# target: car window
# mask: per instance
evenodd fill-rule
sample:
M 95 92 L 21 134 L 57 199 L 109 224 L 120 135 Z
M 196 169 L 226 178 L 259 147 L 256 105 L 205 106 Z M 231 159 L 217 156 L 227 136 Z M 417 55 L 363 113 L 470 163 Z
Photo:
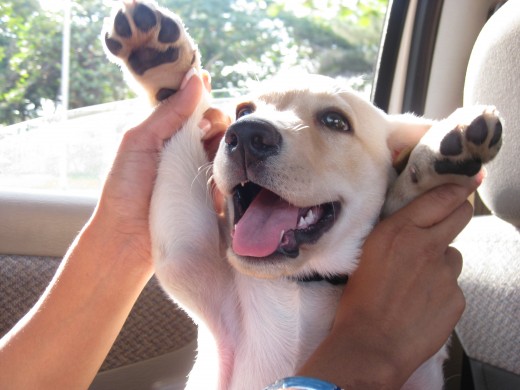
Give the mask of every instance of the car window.
M 121 136 L 128 126 L 146 114 L 148 107 L 127 85 L 118 67 L 107 60 L 102 48 L 100 34 L 103 22 L 115 2 L 107 0 L 4 0 L 0 5 L 0 190 L 63 191 L 78 193 L 98 193 Z M 203 0 L 159 0 L 160 5 L 179 13 L 201 50 L 204 67 L 212 74 L 213 93 L 218 104 L 242 93 L 249 88 L 249 80 L 262 80 L 282 70 L 296 67 L 346 80 L 351 86 L 369 97 L 387 5 L 387 0 L 293 0 L 289 1 L 275 0 L 256 1 L 238 0 L 207 1 Z

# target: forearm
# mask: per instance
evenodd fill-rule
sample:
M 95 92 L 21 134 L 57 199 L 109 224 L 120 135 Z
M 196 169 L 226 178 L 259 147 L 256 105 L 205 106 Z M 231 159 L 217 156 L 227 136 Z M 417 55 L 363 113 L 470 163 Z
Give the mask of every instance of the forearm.
M 133 305 L 152 274 L 151 262 L 135 261 L 131 246 L 118 236 L 104 231 L 103 224 L 94 220 L 85 228 L 64 259 L 49 287 L 35 306 L 0 343 L 0 389 L 42 388 L 61 388 L 76 389 L 87 388 L 95 375 L 123 325 Z
M 148 221 L 149 207 L 157 167 L 158 157 L 164 142 L 174 134 L 191 114 L 199 102 L 202 91 L 202 80 L 193 72 L 189 72 L 184 80 L 178 93 L 162 102 L 144 122 L 125 133 L 111 170 L 105 183 L 98 207 L 93 217 L 64 259 L 54 279 L 35 307 L 0 342 L 0 389 L 84 389 L 88 387 L 121 329 L 138 296 L 152 275 L 153 269 Z

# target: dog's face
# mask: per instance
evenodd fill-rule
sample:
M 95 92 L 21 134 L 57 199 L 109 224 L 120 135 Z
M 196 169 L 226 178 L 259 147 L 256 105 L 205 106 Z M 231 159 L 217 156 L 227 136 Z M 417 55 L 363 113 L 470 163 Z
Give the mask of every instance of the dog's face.
M 391 174 L 392 151 L 389 145 L 389 136 L 396 127 L 389 117 L 368 102 L 330 78 L 319 76 L 309 76 L 297 83 L 286 83 L 279 79 L 269 84 L 257 94 L 241 102 L 236 109 L 236 122 L 230 126 L 221 142 L 215 160 L 213 173 L 216 184 L 227 200 L 230 237 L 228 257 L 233 266 L 241 272 L 258 277 L 300 276 L 316 272 L 326 275 L 353 271 L 364 238 L 378 218 Z

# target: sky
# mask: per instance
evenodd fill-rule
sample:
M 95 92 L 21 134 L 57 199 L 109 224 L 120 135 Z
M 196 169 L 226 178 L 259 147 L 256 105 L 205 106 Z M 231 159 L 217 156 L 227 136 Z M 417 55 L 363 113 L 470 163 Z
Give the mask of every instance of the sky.
M 63 8 L 67 0 L 39 0 L 41 7 L 46 10 L 53 11 L 58 11 Z

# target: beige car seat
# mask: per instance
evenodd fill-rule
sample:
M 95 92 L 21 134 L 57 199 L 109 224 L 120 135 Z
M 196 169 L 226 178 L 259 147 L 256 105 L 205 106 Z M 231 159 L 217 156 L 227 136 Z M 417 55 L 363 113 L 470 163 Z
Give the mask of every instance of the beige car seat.
M 482 30 L 475 44 L 469 63 L 465 82 L 464 105 L 491 104 L 496 106 L 504 119 L 504 145 L 497 158 L 487 167 L 488 175 L 478 192 L 481 198 L 493 215 L 475 217 L 456 241 L 455 245 L 464 255 L 464 266 L 460 280 L 467 302 L 466 310 L 456 330 L 458 336 L 470 362 L 473 385 L 476 390 L 484 389 L 495 390 L 520 389 L 520 0 L 510 0 L 491 17 Z

